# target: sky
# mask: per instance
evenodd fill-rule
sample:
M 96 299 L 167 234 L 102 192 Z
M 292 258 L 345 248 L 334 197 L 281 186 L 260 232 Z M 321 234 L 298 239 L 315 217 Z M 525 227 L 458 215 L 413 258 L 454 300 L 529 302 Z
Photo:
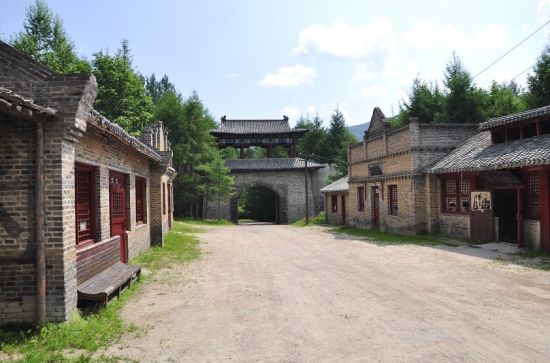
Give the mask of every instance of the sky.
M 472 74 L 476 74 L 550 19 L 550 0 L 402 1 L 330 0 L 208 0 L 192 1 L 96 0 L 92 1 L 46 0 L 51 9 L 63 19 L 66 30 L 76 46 L 77 53 L 89 59 L 98 49 L 114 53 L 124 38 L 129 41 L 135 68 L 144 75 L 167 75 L 185 97 L 195 90 L 217 120 L 225 114 L 229 118 L 279 118 L 288 114 L 293 125 L 301 114 L 318 114 L 327 124 L 333 110 L 339 106 L 350 126 L 369 121 L 374 107 L 379 106 L 387 116 L 397 114 L 400 100 L 405 99 L 415 76 L 441 84 L 445 65 L 455 51 Z M 475 79 L 477 85 L 487 87 L 492 80 L 509 81 L 532 65 L 550 39 L 550 24 Z M 0 14 L 0 40 L 9 41 L 22 27 L 29 0 L 5 1 Z M 526 84 L 527 71 L 514 79 L 522 85 Z

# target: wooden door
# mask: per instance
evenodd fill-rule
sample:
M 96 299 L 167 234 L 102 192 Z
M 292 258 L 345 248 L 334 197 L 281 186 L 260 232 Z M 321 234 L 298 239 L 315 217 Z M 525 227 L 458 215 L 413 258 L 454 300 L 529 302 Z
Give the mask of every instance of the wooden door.
M 493 241 L 495 237 L 494 234 L 494 217 L 493 198 L 490 191 L 472 191 L 469 203 L 471 209 L 470 216 L 470 240 L 473 242 L 486 242 Z
M 342 224 L 346 224 L 346 204 L 345 195 L 341 195 L 341 201 L 342 209 L 341 207 Z
M 114 172 L 110 172 L 109 182 L 110 181 L 109 189 L 110 193 L 110 214 L 111 236 L 120 236 L 120 261 L 126 263 L 128 260 L 128 243 L 126 233 L 126 187 L 126 179 L 124 174 Z
M 379 189 L 376 187 L 371 187 L 371 191 L 372 219 L 372 224 L 374 228 L 378 228 L 380 224 L 380 206 L 379 193 Z

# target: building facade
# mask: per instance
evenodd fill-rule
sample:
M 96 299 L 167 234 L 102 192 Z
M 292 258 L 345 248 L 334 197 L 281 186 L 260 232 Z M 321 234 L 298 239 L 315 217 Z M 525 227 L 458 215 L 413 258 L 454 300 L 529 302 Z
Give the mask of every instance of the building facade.
M 349 200 L 349 190 L 348 177 L 346 176 L 320 189 L 324 196 L 324 200 L 325 222 L 330 224 L 343 225 L 347 224 Z M 360 205 L 357 209 L 362 209 Z
M 431 167 L 427 176 L 428 183 L 433 186 L 430 221 L 434 231 L 439 230 L 445 233 L 469 239 L 475 242 L 494 241 L 508 242 L 523 246 L 550 251 L 550 175 L 550 105 L 528 111 L 492 119 L 479 125 L 479 133 Z
M 396 129 L 391 129 L 383 113 L 379 108 L 375 108 L 368 129 L 365 133 L 363 141 L 349 146 L 348 153 L 349 200 L 347 224 L 370 228 L 377 228 L 386 231 L 408 234 L 420 234 L 428 231 L 425 205 L 428 191 L 427 190 L 425 174 L 426 169 L 454 149 L 468 138 L 476 133 L 476 125 L 464 124 L 432 124 L 422 123 L 412 120 L 407 126 Z
M 126 262 L 153 244 L 162 245 L 165 232 L 170 228 L 172 221 L 172 181 L 176 173 L 171 164 L 172 153 L 162 123 L 158 122 L 148 127 L 139 140 L 92 109 L 98 88 L 95 77 L 89 74 L 59 75 L 0 41 L 0 323 L 59 321 L 66 320 L 77 307 L 78 286 L 117 261 Z

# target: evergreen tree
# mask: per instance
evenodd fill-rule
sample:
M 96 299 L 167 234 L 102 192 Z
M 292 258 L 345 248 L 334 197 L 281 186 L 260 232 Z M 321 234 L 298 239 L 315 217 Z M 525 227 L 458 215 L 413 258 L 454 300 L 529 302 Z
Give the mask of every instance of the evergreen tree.
M 550 105 L 550 46 L 549 44 L 538 58 L 536 63 L 533 69 L 533 73 L 527 77 L 528 88 L 528 92 L 526 99 L 529 108 L 535 108 Z
M 526 109 L 526 105 L 521 93 L 521 89 L 514 83 L 499 83 L 493 81 L 489 90 L 487 93 L 487 101 L 484 108 L 486 110 L 485 115 L 485 119 L 489 118 L 502 116 L 519 112 Z
M 154 72 L 150 77 L 146 77 L 145 82 L 146 93 L 152 100 L 154 104 L 158 103 L 160 99 L 164 93 L 169 92 L 176 93 L 175 85 L 169 80 L 166 74 L 162 77 L 160 81 L 157 81 Z
M 408 123 L 411 117 L 416 117 L 421 122 L 436 122 L 442 120 L 444 102 L 445 100 L 443 95 L 437 86 L 438 85 L 431 86 L 426 83 L 420 78 L 416 77 L 413 82 L 411 90 L 408 96 L 408 102 L 404 101 L 400 104 L 400 111 L 398 117 L 398 121 L 396 126 L 402 126 Z
M 213 160 L 210 163 L 199 165 L 196 170 L 203 175 L 203 180 L 202 184 L 199 188 L 203 196 L 204 209 L 207 209 L 207 203 L 210 201 L 217 203 L 217 209 L 219 214 L 220 210 L 220 202 L 225 199 L 229 198 L 233 192 L 234 179 L 230 174 L 230 170 L 225 165 L 219 154 L 215 153 Z M 217 218 L 220 219 L 220 215 L 218 214 Z
M 324 163 L 328 160 L 331 160 L 331 150 L 329 150 L 327 130 L 323 126 L 323 120 L 317 115 L 311 120 L 308 114 L 306 117 L 301 116 L 297 123 L 296 128 L 304 128 L 309 130 L 298 142 L 296 146 L 298 156 L 310 155 L 315 161 Z
M 62 74 L 88 72 L 90 71 L 90 64 L 85 60 L 78 57 L 75 52 L 74 45 L 66 33 L 61 18 L 52 12 L 43 0 L 36 0 L 36 2 L 27 8 L 23 29 L 10 42 L 12 46 L 28 55 L 40 63 L 48 67 L 54 71 Z
M 476 91 L 471 75 L 464 67 L 459 57 L 454 52 L 452 58 L 445 68 L 444 81 L 445 87 L 444 122 L 455 123 L 470 123 L 481 122 L 483 118 L 482 101 Z
M 346 127 L 345 119 L 340 110 L 336 108 L 331 115 L 331 119 L 327 135 L 327 144 L 326 146 L 330 152 L 329 160 L 325 160 L 321 162 L 333 164 L 335 168 L 335 172 L 329 177 L 329 181 L 337 180 L 348 173 L 347 156 L 348 144 L 350 143 L 357 142 L 357 140 Z
M 130 133 L 136 135 L 140 133 L 144 126 L 152 121 L 154 110 L 151 98 L 146 94 L 144 81 L 138 72 L 133 69 L 132 60 L 127 40 L 123 40 L 120 48 L 113 57 L 101 51 L 95 54 L 92 62 L 93 70 L 98 82 L 99 90 L 95 103 L 95 108 L 105 116 L 118 124 Z

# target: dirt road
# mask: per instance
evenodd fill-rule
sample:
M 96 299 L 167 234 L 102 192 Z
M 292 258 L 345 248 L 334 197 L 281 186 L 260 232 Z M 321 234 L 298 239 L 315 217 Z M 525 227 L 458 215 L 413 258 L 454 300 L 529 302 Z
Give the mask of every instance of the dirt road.
M 286 226 L 235 226 L 212 229 L 201 236 L 204 255 L 197 263 L 163 272 L 161 279 L 146 286 L 123 310 L 124 319 L 142 328 L 140 334 L 126 336 L 121 344 L 111 349 L 110 353 L 146 362 L 182 361 L 195 362 L 240 361 L 300 362 L 304 361 L 479 362 L 550 362 L 550 273 L 498 262 L 496 253 L 468 247 L 381 246 L 316 230 Z

